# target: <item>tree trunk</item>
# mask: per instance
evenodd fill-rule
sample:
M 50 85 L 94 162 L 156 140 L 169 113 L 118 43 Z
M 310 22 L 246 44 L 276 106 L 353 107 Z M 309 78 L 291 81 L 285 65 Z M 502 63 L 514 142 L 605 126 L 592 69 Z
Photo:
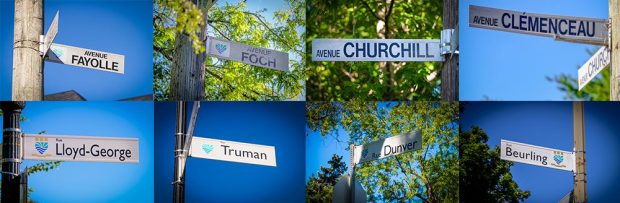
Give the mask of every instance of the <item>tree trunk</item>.
M 177 101 L 199 101 L 204 100 L 205 93 L 204 90 L 204 80 L 205 74 L 204 65 L 206 57 L 206 52 L 195 54 L 192 44 L 189 37 L 186 33 L 179 33 L 176 38 L 173 63 L 172 68 L 172 74 L 170 86 L 170 100 Z M 201 31 L 199 34 L 200 39 L 202 40 L 206 39 L 207 34 L 208 8 L 204 8 L 203 13 L 204 22 L 201 26 Z
M 458 93 L 458 68 L 459 58 L 458 54 L 449 54 L 445 56 L 445 61 L 443 62 L 443 66 L 441 74 L 441 89 L 440 93 L 441 97 L 441 101 L 445 101 L 450 102 L 458 101 L 459 96 Z M 458 0 L 444 0 L 443 17 L 443 29 L 457 29 L 458 23 Z

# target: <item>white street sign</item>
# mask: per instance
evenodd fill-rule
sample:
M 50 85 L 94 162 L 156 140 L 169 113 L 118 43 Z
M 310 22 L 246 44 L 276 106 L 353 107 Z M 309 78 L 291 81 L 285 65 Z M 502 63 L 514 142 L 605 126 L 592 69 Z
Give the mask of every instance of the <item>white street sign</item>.
M 333 186 L 332 203 L 351 203 L 351 187 L 350 182 L 351 176 L 347 175 L 343 177 Z M 355 203 L 366 203 L 367 201 L 366 192 L 363 188 L 360 182 L 356 179 L 354 183 L 355 185 Z
M 400 154 L 421 149 L 422 141 L 422 136 L 419 131 L 415 131 L 404 135 L 395 136 L 387 138 L 382 140 L 378 140 L 361 146 L 355 146 L 354 153 L 354 164 L 370 161 Z
M 414 39 L 313 39 L 312 44 L 312 61 L 443 61 L 440 48 L 440 40 Z
M 501 140 L 501 159 L 506 160 L 540 166 L 552 168 L 569 171 L 574 171 L 575 161 L 574 153 L 560 150 L 520 143 L 506 140 Z
M 578 70 L 578 76 L 579 90 L 580 90 L 603 70 L 606 66 L 610 64 L 610 52 L 604 45 L 580 68 Z
M 48 52 L 46 60 L 53 62 L 87 68 L 115 73 L 124 74 L 124 55 L 122 55 L 87 49 L 54 43 L 51 46 L 51 52 Z
M 24 159 L 33 160 L 49 160 L 72 161 L 100 162 L 139 163 L 139 140 L 135 138 L 101 137 L 79 136 L 53 135 L 47 135 L 28 134 L 24 135 L 24 145 L 23 149 Z
M 215 38 L 209 36 L 207 44 L 207 54 L 216 57 L 223 59 L 236 61 L 251 65 L 283 71 L 289 71 L 288 65 L 289 61 L 288 53 L 244 44 Z
M 52 43 L 58 32 L 58 25 L 59 11 L 57 11 L 57 12 L 44 37 L 43 47 L 44 46 L 43 51 L 42 49 L 43 55 L 41 56 L 45 57 L 47 53 L 48 49 L 49 50 Z
M 602 19 L 562 16 L 540 14 L 498 9 L 471 5 L 469 7 L 469 26 L 473 27 L 489 29 L 517 33 L 552 37 L 567 41 L 578 40 L 593 42 L 597 42 L 594 44 L 601 44 L 605 42 L 608 35 L 606 19 Z
M 269 146 L 221 140 L 197 137 L 192 138 L 190 149 L 190 156 L 194 157 L 217 160 L 253 164 L 271 166 L 276 167 L 276 161 L 275 146 Z

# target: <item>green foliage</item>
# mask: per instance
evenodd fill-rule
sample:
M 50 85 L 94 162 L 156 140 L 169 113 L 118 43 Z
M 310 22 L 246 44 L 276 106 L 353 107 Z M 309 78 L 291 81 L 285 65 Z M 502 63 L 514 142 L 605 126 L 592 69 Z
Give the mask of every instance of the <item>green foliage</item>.
M 205 52 L 204 44 L 197 34 L 201 32 L 200 27 L 204 22 L 201 9 L 206 9 L 204 6 L 202 7 L 197 6 L 193 1 L 187 0 L 156 0 L 153 2 L 159 6 L 154 8 L 154 20 L 159 21 L 159 25 L 154 22 L 155 32 L 164 32 L 156 34 L 164 35 L 159 39 L 154 39 L 154 46 L 158 46 L 166 43 L 165 40 L 170 40 L 169 34 L 183 33 L 189 36 L 192 43 L 195 53 Z M 174 13 L 174 26 L 167 27 L 170 29 L 165 29 L 165 24 L 170 23 L 169 20 Z M 204 4 L 204 1 L 197 1 Z M 173 36 L 172 40 L 174 40 Z
M 311 62 L 311 41 L 316 38 L 360 38 L 364 39 L 383 38 L 412 39 L 439 39 L 442 27 L 442 14 L 443 4 L 441 0 L 421 1 L 400 0 L 388 1 L 358 0 L 332 1 L 321 1 L 315 0 L 308 1 L 307 22 L 306 57 L 307 101 L 341 101 L 356 98 L 379 101 L 384 100 L 439 100 L 440 73 L 441 65 L 437 62 L 400 62 L 396 63 L 374 62 Z
M 475 126 L 469 131 L 461 132 L 459 150 L 461 164 L 460 171 L 460 178 L 461 202 L 517 202 L 522 201 L 530 196 L 530 192 L 521 190 L 513 179 L 509 169 L 514 163 L 500 159 L 500 148 L 496 147 L 492 150 L 486 143 L 488 140 L 488 135 L 480 128 Z
M 328 160 L 329 167 L 325 167 L 321 166 L 321 168 L 316 177 L 313 173 L 311 176 L 306 187 L 306 202 L 331 202 L 332 198 L 333 191 L 333 187 L 337 182 L 342 175 L 347 171 L 347 166 L 342 160 L 343 157 L 338 155 L 334 154 L 329 162 Z
M 327 102 L 307 102 L 307 125 L 310 130 L 318 132 L 323 136 L 334 136 L 339 139 L 338 130 L 343 129 L 349 138 L 348 144 L 360 145 L 376 140 L 416 130 L 420 130 L 423 136 L 423 149 L 414 152 L 356 165 L 356 177 L 365 187 L 369 201 L 394 201 L 401 202 L 414 199 L 424 202 L 457 202 L 459 198 L 458 186 L 454 183 L 458 181 L 458 111 L 458 103 L 420 102 L 382 103 L 355 100 L 347 103 Z
M 562 74 L 552 77 L 547 77 L 547 80 L 553 82 L 557 83 L 558 89 L 566 94 L 564 98 L 568 100 L 575 100 L 598 101 L 610 101 L 610 67 L 608 66 L 601 71 L 598 76 L 592 79 L 580 92 L 577 78 L 573 77 L 571 74 Z M 587 51 L 592 55 L 596 52 L 591 51 Z
M 269 20 L 264 17 L 265 9 L 254 11 L 248 9 L 245 2 L 216 4 L 208 10 L 208 30 L 210 36 L 260 47 L 271 48 L 279 51 L 288 52 L 290 56 L 289 67 L 291 72 L 283 72 L 260 67 L 256 67 L 236 62 L 217 59 L 213 57 L 207 57 L 205 64 L 205 100 L 277 100 L 294 99 L 302 94 L 304 87 L 303 45 L 302 41 L 305 37 L 303 30 L 305 26 L 305 2 L 298 0 L 285 0 L 287 9 L 274 11 L 274 18 Z M 165 100 L 168 96 L 175 41 L 175 36 L 179 33 L 196 33 L 200 24 L 203 20 L 203 16 L 191 13 L 200 11 L 198 7 L 186 6 L 185 0 L 155 0 L 154 11 L 154 91 L 156 100 Z M 204 45 L 194 43 L 194 48 L 199 47 L 204 51 Z M 197 40 L 190 35 L 191 41 Z

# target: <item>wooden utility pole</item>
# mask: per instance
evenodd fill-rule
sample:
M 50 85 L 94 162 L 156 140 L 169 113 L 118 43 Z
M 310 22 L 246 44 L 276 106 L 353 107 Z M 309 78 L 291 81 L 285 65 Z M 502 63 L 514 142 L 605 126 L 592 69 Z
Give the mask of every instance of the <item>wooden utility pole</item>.
M 586 174 L 585 145 L 584 116 L 584 103 L 581 101 L 573 102 L 573 124 L 574 140 L 575 164 L 574 187 L 574 202 L 579 203 L 583 203 L 587 202 L 586 182 Z
M 179 33 L 176 38 L 175 45 L 174 56 L 172 66 L 172 74 L 170 86 L 170 100 L 177 101 L 199 101 L 204 100 L 205 93 L 204 88 L 205 67 L 204 65 L 206 58 L 206 52 L 203 52 L 196 54 L 192 45 L 192 43 L 187 33 Z M 215 0 L 195 0 L 194 3 L 198 8 L 203 10 L 203 23 L 200 28 L 201 32 L 197 34 L 206 46 L 208 22 L 208 9 L 214 4 Z
M 0 197 L 3 202 L 19 202 L 20 198 L 20 187 L 21 179 L 19 175 L 19 169 L 21 161 L 22 131 L 20 127 L 21 110 L 25 108 L 25 102 L 0 102 L 0 107 L 3 113 L 2 156 L 1 195 Z
M 620 0 L 609 0 L 609 8 L 610 28 L 609 26 L 611 36 L 610 37 L 609 49 L 611 57 L 610 63 L 611 68 L 610 95 L 610 101 L 620 101 Z
M 184 172 L 180 165 L 185 155 L 184 151 L 184 147 L 186 134 L 186 111 L 187 107 L 185 102 L 181 101 L 177 101 L 176 118 L 175 150 L 174 170 L 173 181 L 173 203 L 183 203 L 184 201 Z
M 446 54 L 442 69 L 441 76 L 441 89 L 440 93 L 441 101 L 445 101 L 450 102 L 458 101 L 459 97 L 458 92 L 459 88 L 458 71 L 458 67 L 459 59 L 458 54 L 454 53 L 455 54 Z M 458 29 L 458 0 L 443 0 L 443 29 Z M 454 36 L 453 40 L 454 39 L 459 36 Z
M 43 58 L 40 54 L 39 45 L 40 41 L 40 37 L 43 33 L 43 0 L 15 0 L 14 19 L 14 33 L 13 56 L 12 98 L 13 101 L 43 100 Z

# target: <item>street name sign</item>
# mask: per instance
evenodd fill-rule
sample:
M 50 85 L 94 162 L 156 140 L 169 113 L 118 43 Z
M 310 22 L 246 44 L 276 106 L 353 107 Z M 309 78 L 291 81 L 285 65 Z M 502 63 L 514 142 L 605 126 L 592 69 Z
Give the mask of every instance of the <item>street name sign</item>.
M 610 64 L 611 56 L 609 51 L 606 46 L 603 46 L 583 65 L 578 69 L 578 76 L 579 90 L 580 90 L 603 70 L 606 66 Z
M 575 160 L 574 153 L 560 150 L 520 143 L 501 139 L 501 159 L 506 160 L 540 166 L 563 170 L 570 171 L 574 171 L 575 165 Z
M 341 178 L 333 187 L 332 203 L 349 203 L 353 202 L 351 199 L 351 186 L 350 182 L 351 176 L 347 175 Z M 355 185 L 354 190 L 355 188 L 355 203 L 366 203 L 367 201 L 366 192 L 363 188 L 360 182 L 356 179 L 354 183 Z
M 44 46 L 42 51 L 43 53 L 42 57 L 43 56 L 46 56 L 47 52 L 50 48 L 52 43 L 56 36 L 58 32 L 58 24 L 59 12 L 58 10 L 44 37 L 43 46 Z
M 585 41 L 594 42 L 594 44 L 602 44 L 607 40 L 608 34 L 608 30 L 607 26 L 608 20 L 602 19 L 576 17 L 540 14 L 498 9 L 471 5 L 469 7 L 469 26 L 473 27 L 517 33 L 534 35 L 552 37 L 566 41 Z
M 24 159 L 33 160 L 79 161 L 94 162 L 139 163 L 139 140 L 135 138 L 103 137 L 79 136 L 49 135 L 25 134 L 23 138 L 24 143 L 23 150 Z
M 124 55 L 122 55 L 87 49 L 54 43 L 51 46 L 51 52 L 48 52 L 46 60 L 53 62 L 69 65 L 104 71 L 106 71 L 120 74 L 124 74 Z
M 207 44 L 207 54 L 218 58 L 236 61 L 251 65 L 268 68 L 281 71 L 289 71 L 288 65 L 289 61 L 288 53 L 244 44 L 215 38 L 209 36 Z
M 359 146 L 355 146 L 354 153 L 354 164 L 370 161 L 396 155 L 421 149 L 422 141 L 422 136 L 419 131 L 415 131 L 404 135 L 395 136 L 376 141 L 363 145 Z
M 252 164 L 270 166 L 276 167 L 276 161 L 275 146 L 270 146 L 237 142 L 207 138 L 195 137 L 192 138 L 190 149 L 190 156 L 194 157 L 217 160 L 234 162 Z
M 444 60 L 441 54 L 440 44 L 440 40 L 416 39 L 312 39 L 312 60 L 315 61 L 442 61 Z

